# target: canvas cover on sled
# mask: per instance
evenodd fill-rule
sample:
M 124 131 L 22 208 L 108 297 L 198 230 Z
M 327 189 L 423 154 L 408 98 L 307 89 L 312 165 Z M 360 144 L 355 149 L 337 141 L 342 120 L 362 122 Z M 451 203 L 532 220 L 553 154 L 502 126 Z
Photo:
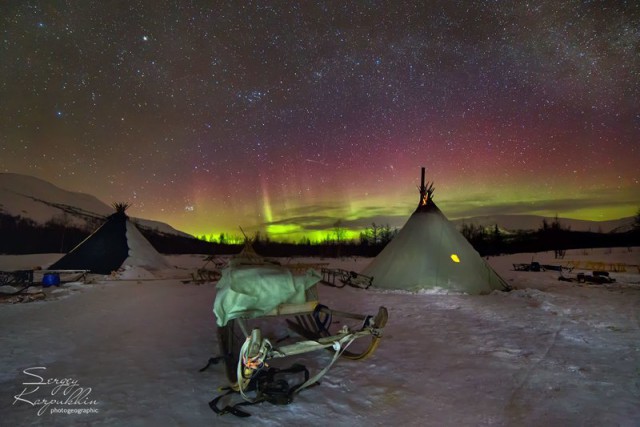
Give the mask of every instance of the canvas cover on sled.
M 287 269 L 278 266 L 260 265 L 258 266 L 245 266 L 231 267 L 223 270 L 222 276 L 217 285 L 217 293 L 213 309 L 217 319 L 218 326 L 225 326 L 228 321 L 240 317 L 255 318 L 269 314 L 281 304 L 301 304 L 306 302 L 306 291 L 321 280 L 321 275 L 312 269 L 302 276 L 295 276 Z

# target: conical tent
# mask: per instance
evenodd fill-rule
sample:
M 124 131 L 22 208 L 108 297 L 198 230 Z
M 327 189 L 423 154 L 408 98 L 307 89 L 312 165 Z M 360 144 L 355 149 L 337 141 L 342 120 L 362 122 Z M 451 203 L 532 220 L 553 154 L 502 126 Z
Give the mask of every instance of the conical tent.
M 244 246 L 241 252 L 233 256 L 231 261 L 232 261 L 236 264 L 261 264 L 265 263 L 265 259 L 255 251 L 255 249 L 253 246 L 253 241 L 245 236 Z
M 253 244 L 255 240 L 248 237 L 241 226 L 240 228 L 244 237 L 244 245 L 240 253 L 237 254 L 232 257 L 229 262 L 229 265 L 234 266 L 249 265 L 253 265 L 274 264 L 274 262 L 264 257 L 256 252 Z
M 420 204 L 397 235 L 361 273 L 373 277 L 372 285 L 377 288 L 411 290 L 430 289 L 437 289 L 474 294 L 484 294 L 496 290 L 509 290 L 507 283 L 497 275 L 459 231 L 447 219 L 432 200 L 433 186 L 427 188 L 424 184 L 424 167 L 422 173 L 422 183 L 420 189 Z
M 150 270 L 156 270 L 169 267 L 163 257 L 162 257 L 129 219 L 125 212 L 127 205 L 123 204 L 116 204 L 116 213 L 109 216 L 104 224 L 67 254 L 48 268 L 54 270 L 88 270 L 97 274 L 109 274 L 124 266 L 141 267 Z

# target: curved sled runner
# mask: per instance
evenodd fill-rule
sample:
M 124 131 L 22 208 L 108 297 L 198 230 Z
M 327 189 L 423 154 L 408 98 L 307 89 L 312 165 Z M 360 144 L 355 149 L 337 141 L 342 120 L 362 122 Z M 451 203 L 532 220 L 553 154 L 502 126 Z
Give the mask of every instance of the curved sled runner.
M 378 312 L 375 317 L 356 314 L 332 310 L 325 306 L 318 305 L 312 314 L 303 314 L 295 316 L 295 322 L 287 318 L 287 323 L 292 330 L 307 339 L 320 342 L 331 341 L 341 336 L 338 332 L 331 332 L 334 325 L 342 320 L 334 321 L 334 318 L 342 318 L 353 319 L 362 321 L 362 327 L 358 330 L 363 334 L 358 337 L 369 337 L 368 345 L 358 351 L 343 350 L 341 356 L 347 359 L 356 360 L 366 359 L 377 349 L 382 335 L 382 331 L 388 320 L 388 310 L 384 307 L 380 307 Z M 332 347 L 327 348 L 333 351 Z
M 329 365 L 299 388 L 298 391 L 316 382 L 339 357 L 354 360 L 361 360 L 371 356 L 378 346 L 388 319 L 388 310 L 381 306 L 375 315 L 363 315 L 334 310 L 318 303 L 316 284 L 321 278 L 317 272 L 310 271 L 304 276 L 294 276 L 285 268 L 277 266 L 254 266 L 235 267 L 225 270 L 219 284 L 214 309 L 218 323 L 218 341 L 227 377 L 233 388 L 243 392 L 255 374 L 265 367 L 267 360 L 286 357 L 324 349 L 332 351 L 334 356 Z M 273 330 L 270 326 L 284 318 L 289 328 L 304 339 L 280 346 L 283 328 Z M 273 305 L 278 299 L 284 301 Z M 288 342 L 292 337 L 287 335 Z

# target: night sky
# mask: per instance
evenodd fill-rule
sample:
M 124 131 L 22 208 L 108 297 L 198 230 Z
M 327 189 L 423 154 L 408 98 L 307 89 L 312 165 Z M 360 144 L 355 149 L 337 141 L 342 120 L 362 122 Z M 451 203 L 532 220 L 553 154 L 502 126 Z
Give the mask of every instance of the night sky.
M 635 215 L 640 205 L 640 2 L 636 1 L 275 1 L 21 1 L 0 3 L 0 171 L 33 175 L 69 190 L 90 193 L 106 203 L 131 202 L 130 215 L 163 221 L 187 233 L 204 234 L 260 229 L 276 239 L 317 238 L 337 222 L 354 231 L 373 222 L 401 226 L 417 205 L 420 166 L 426 166 L 428 179 L 435 182 L 435 201 L 450 219 L 489 214 L 538 214 L 602 220 Z

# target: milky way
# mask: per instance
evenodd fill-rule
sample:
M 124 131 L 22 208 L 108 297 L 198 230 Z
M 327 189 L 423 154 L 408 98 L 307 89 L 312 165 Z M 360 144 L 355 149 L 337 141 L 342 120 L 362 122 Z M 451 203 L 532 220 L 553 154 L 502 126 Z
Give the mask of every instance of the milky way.
M 0 4 L 0 171 L 34 175 L 69 190 L 91 193 L 107 203 L 129 202 L 132 215 L 164 221 L 193 234 L 263 230 L 278 238 L 297 238 L 331 229 L 338 219 L 346 228 L 357 229 L 373 222 L 401 225 L 415 207 L 420 166 L 426 166 L 429 180 L 435 181 L 435 199 L 448 218 L 507 213 L 532 213 L 601 220 L 634 215 L 640 204 L 640 4 L 635 1 L 544 1 L 540 2 L 454 1 L 241 2 L 143 0 L 139 1 L 13 1 Z

